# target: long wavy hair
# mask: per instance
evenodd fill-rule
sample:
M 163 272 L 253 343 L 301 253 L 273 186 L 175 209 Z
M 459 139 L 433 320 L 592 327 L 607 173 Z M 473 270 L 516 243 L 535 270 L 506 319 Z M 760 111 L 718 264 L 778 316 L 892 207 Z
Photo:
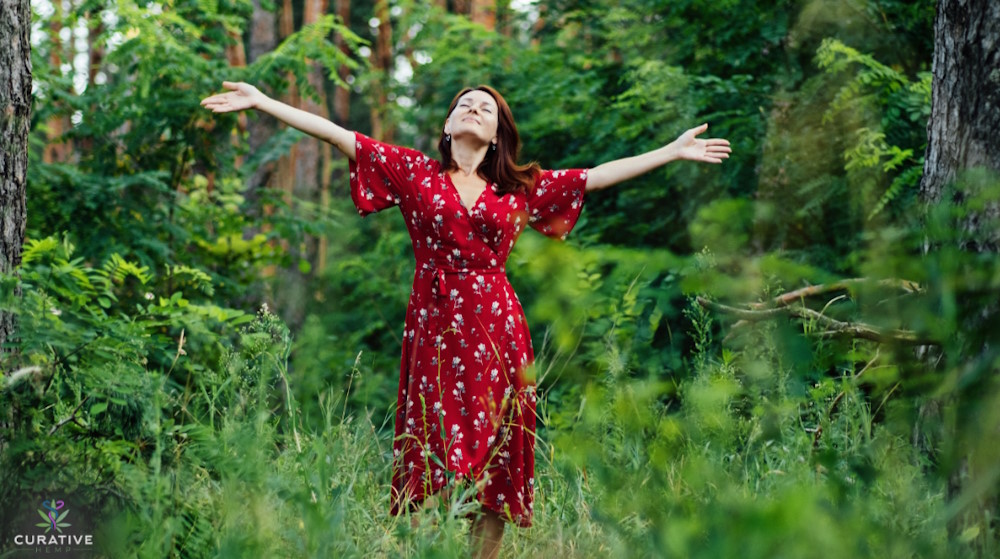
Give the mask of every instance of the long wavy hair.
M 497 146 L 495 150 L 489 148 L 483 161 L 477 169 L 477 174 L 482 178 L 496 185 L 499 194 L 521 192 L 527 194 L 534 186 L 536 178 L 540 172 L 540 166 L 534 162 L 523 165 L 517 163 L 520 147 L 520 140 L 511 110 L 502 96 L 492 86 L 480 85 L 474 88 L 466 87 L 455 96 L 448 109 L 449 116 L 453 113 L 461 97 L 470 91 L 479 90 L 488 93 L 496 101 L 498 108 Z M 452 157 L 451 144 L 442 130 L 438 145 L 443 170 L 454 170 L 457 166 Z

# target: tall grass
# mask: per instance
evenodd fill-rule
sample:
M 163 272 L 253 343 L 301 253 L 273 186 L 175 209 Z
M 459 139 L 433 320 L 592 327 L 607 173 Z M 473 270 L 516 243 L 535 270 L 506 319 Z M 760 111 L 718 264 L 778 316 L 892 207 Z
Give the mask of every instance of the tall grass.
M 635 367 L 632 341 L 640 323 L 649 319 L 636 302 L 637 279 L 599 302 L 610 314 L 610 328 L 579 328 L 568 352 L 540 347 L 535 519 L 532 529 L 508 529 L 503 557 L 759 557 L 890 558 L 991 556 L 993 540 L 973 531 L 950 535 L 947 485 L 910 421 L 921 397 L 895 398 L 895 387 L 871 388 L 895 362 L 866 342 L 824 342 L 801 346 L 801 335 L 780 324 L 761 325 L 722 345 L 713 316 L 689 299 L 684 313 L 691 352 L 669 377 Z M 111 360 L 100 361 L 108 346 L 84 348 L 72 364 L 47 362 L 41 348 L 26 356 L 56 372 L 50 381 L 43 377 L 1 387 L 4 403 L 17 406 L 21 419 L 6 430 L 1 475 L 4 502 L 70 485 L 99 512 L 95 542 L 107 557 L 463 557 L 469 554 L 467 505 L 457 495 L 411 515 L 390 516 L 392 410 L 369 406 L 338 385 L 320 391 L 306 404 L 296 398 L 298 376 L 288 370 L 293 341 L 283 323 L 265 309 L 238 326 L 224 326 L 216 347 L 201 338 L 176 344 L 170 336 L 117 346 Z M 27 292 L 22 320 L 51 320 L 48 302 Z M 108 366 L 109 361 L 141 364 L 145 355 L 159 352 L 162 369 Z M 357 360 L 338 374 L 350 387 L 363 381 Z M 220 356 L 212 367 L 197 354 L 198 343 Z M 80 416 L 49 431 L 75 408 Z M 142 325 L 131 320 L 127 333 Z M 26 308 L 40 301 L 37 313 Z
M 944 485 L 925 473 L 925 458 L 906 438 L 873 420 L 876 411 L 852 379 L 856 372 L 807 384 L 797 383 L 769 357 L 771 332 L 763 331 L 756 351 L 696 356 L 694 373 L 678 387 L 680 409 L 664 408 L 661 388 L 654 382 L 608 376 L 587 387 L 585 404 L 570 403 L 577 418 L 569 427 L 543 430 L 539 440 L 535 527 L 508 530 L 504 557 L 954 557 L 964 554 L 950 544 L 944 524 Z M 170 445 L 165 428 L 150 464 L 130 467 L 125 475 L 130 493 L 142 496 L 142 507 L 122 515 L 112 525 L 127 545 L 108 554 L 135 552 L 140 556 L 309 557 L 467 557 L 469 522 L 457 497 L 411 516 L 395 517 L 388 515 L 392 425 L 385 411 L 349 412 L 342 392 L 325 391 L 319 396 L 322 424 L 293 426 L 297 403 L 279 397 L 289 389 L 270 381 L 283 378 L 280 347 L 272 349 L 233 360 L 232 379 L 251 370 L 256 377 L 243 377 L 215 426 L 202 422 L 185 429 L 184 443 Z M 561 404 L 543 399 L 539 406 L 543 417 Z M 691 330 L 705 337 L 711 327 L 694 323 Z M 708 315 L 692 312 L 694 320 L 709 321 Z M 253 328 L 270 328 L 258 320 Z

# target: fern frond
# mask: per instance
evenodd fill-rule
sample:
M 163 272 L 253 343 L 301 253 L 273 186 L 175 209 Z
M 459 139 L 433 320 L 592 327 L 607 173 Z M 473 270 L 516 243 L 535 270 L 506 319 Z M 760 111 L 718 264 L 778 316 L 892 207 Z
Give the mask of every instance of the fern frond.
M 179 278 L 186 275 L 190 280 L 194 288 L 206 295 L 211 296 L 214 294 L 214 288 L 212 284 L 212 278 L 205 272 L 199 269 L 181 265 L 177 265 L 169 268 L 169 275 L 174 278 Z
M 918 187 L 923 168 L 922 160 L 904 171 L 892 181 L 889 187 L 876 204 L 868 216 L 869 221 L 884 210 L 884 208 L 896 198 L 905 190 Z
M 22 264 L 27 265 L 48 255 L 55 255 L 61 246 L 60 241 L 52 236 L 44 238 L 28 240 L 24 245 L 22 256 Z
M 834 97 L 823 117 L 823 122 L 828 123 L 834 120 L 836 113 L 848 108 L 851 103 L 860 100 L 875 101 L 879 96 L 872 93 L 862 96 L 862 91 L 877 92 L 882 96 L 898 91 L 911 85 L 909 81 L 904 75 L 890 67 L 877 61 L 874 57 L 860 52 L 835 39 L 828 38 L 823 41 L 817 52 L 816 59 L 820 68 L 832 74 L 846 72 L 851 65 L 859 67 L 853 77 L 845 81 Z
M 140 283 L 144 285 L 150 281 L 153 277 L 148 268 L 125 260 L 121 255 L 114 252 L 106 262 L 102 265 L 102 271 L 114 284 L 121 284 L 130 276 L 136 278 Z

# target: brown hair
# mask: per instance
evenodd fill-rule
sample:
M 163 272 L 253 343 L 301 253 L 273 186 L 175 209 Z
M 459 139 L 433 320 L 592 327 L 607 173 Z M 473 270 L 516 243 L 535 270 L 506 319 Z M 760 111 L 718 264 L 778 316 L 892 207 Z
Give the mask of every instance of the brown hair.
M 486 92 L 494 98 L 498 107 L 497 150 L 489 149 L 483 161 L 477 170 L 477 174 L 484 179 L 496 185 L 499 194 L 518 192 L 528 193 L 534 186 L 536 178 L 540 172 L 540 167 L 535 161 L 521 166 L 517 162 L 520 146 L 520 140 L 510 108 L 501 95 L 490 86 L 482 85 L 474 88 L 470 87 L 465 88 L 456 95 L 450 105 L 447 114 L 451 115 L 462 96 L 471 91 L 478 90 Z M 442 130 L 438 145 L 443 170 L 452 170 L 457 166 L 452 158 L 451 145 Z

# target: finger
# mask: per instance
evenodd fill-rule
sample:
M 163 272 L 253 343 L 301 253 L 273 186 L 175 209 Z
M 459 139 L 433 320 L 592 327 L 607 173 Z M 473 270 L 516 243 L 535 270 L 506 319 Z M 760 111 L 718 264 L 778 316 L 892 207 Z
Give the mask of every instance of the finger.
M 206 101 L 219 102 L 224 102 L 232 97 L 232 93 L 226 92 L 228 93 L 222 93 L 211 95 L 205 99 Z
M 223 85 L 223 87 L 230 90 L 235 91 L 239 89 L 239 83 L 235 82 L 224 81 L 222 85 Z
M 690 130 L 694 136 L 695 136 L 699 135 L 705 132 L 708 128 L 708 125 L 709 124 L 705 123 Z
M 226 112 L 228 109 L 227 105 L 222 103 L 212 103 L 204 105 L 206 109 L 212 110 L 214 112 Z

